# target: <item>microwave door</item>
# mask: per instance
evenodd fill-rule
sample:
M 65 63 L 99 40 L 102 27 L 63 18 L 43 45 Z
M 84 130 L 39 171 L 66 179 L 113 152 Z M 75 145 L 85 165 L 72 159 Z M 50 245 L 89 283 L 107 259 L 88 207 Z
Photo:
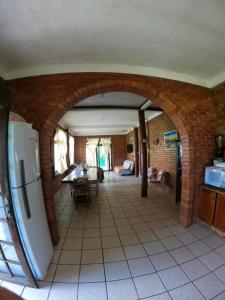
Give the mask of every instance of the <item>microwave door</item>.
M 225 171 L 217 169 L 218 168 L 212 167 L 207 167 L 205 173 L 205 184 L 206 184 L 220 188 L 221 188 L 225 187 Z

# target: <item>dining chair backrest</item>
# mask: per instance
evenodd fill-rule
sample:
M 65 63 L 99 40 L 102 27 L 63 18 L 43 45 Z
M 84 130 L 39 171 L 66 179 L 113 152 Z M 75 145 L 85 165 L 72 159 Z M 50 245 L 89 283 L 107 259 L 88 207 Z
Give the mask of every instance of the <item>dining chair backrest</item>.
M 97 171 L 97 178 L 100 183 L 102 183 L 104 179 L 104 170 L 102 168 L 98 168 Z
M 78 178 L 74 180 L 73 185 L 75 189 L 80 189 L 84 190 L 87 189 L 87 190 L 89 189 L 89 185 L 88 178 Z

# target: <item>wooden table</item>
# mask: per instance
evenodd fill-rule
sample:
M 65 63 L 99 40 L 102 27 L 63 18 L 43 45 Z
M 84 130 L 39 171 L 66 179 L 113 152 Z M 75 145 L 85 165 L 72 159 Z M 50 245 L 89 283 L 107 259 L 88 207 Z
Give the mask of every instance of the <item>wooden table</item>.
M 72 184 L 75 179 L 82 178 L 88 178 L 88 180 L 90 184 L 91 185 L 89 186 L 94 185 L 96 190 L 96 195 L 98 195 L 98 183 L 97 172 L 97 168 L 95 167 L 89 167 L 87 173 L 85 173 L 82 171 L 79 173 L 76 172 L 76 169 L 75 169 L 63 179 L 62 178 L 62 183 L 69 183 L 71 187 L 72 185 Z M 91 190 L 93 190 L 92 187 Z
M 22 300 L 22 299 L 19 295 L 15 294 L 12 292 L 4 288 L 0 287 L 0 299 L 5 300 Z

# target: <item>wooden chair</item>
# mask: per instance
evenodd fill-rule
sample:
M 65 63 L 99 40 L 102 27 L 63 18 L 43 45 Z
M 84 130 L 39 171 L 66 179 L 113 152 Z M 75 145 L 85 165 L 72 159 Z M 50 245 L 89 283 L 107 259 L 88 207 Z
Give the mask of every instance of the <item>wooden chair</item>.
M 97 178 L 100 183 L 102 183 L 104 179 L 104 170 L 103 169 L 98 167 L 97 172 Z
M 87 206 L 88 209 L 90 205 L 90 198 L 91 200 L 90 193 L 90 186 L 89 182 L 87 178 L 77 178 L 79 179 L 75 179 L 73 183 L 73 199 L 75 204 L 76 210 L 78 207 L 78 202 L 86 202 Z
M 163 180 L 165 173 L 164 171 L 160 170 L 157 175 L 157 177 L 150 176 L 152 177 L 150 178 L 149 179 L 149 183 L 151 184 L 155 183 L 153 184 L 159 184 L 164 192 L 165 190 L 165 189 L 163 185 Z

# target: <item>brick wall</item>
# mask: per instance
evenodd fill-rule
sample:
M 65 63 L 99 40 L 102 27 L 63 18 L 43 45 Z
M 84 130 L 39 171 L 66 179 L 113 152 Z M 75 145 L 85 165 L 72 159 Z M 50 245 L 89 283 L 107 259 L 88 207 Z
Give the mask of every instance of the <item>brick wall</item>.
M 52 164 L 50 140 L 60 119 L 71 106 L 83 99 L 96 94 L 115 91 L 131 92 L 150 99 L 164 110 L 172 120 L 178 129 L 181 135 L 183 152 L 183 159 L 182 164 L 183 168 L 182 195 L 180 215 L 180 221 L 182 225 L 189 226 L 198 214 L 199 192 L 199 186 L 202 181 L 204 166 L 210 161 L 214 151 L 214 142 L 215 124 L 213 103 L 211 90 L 198 86 L 177 81 L 147 76 L 134 75 L 110 73 L 69 73 L 67 74 L 61 74 L 37 76 L 30 77 L 13 80 L 6 82 L 11 91 L 12 101 L 12 109 L 23 116 L 28 122 L 32 122 L 40 132 L 41 162 L 44 195 L 47 215 L 53 242 L 57 243 L 59 238 L 53 198 L 54 192 L 52 178 Z
M 110 136 L 112 141 L 112 165 L 113 167 L 117 165 L 122 165 L 126 155 L 125 148 L 125 136 L 123 135 L 113 135 L 115 136 Z M 86 160 L 86 145 L 87 137 L 81 136 L 76 136 L 75 139 L 75 162 L 79 164 L 85 162 Z
M 87 138 L 82 136 L 75 136 L 75 152 L 74 150 L 75 156 L 75 162 L 78 164 L 84 163 L 86 160 L 86 144 Z
M 165 112 L 157 117 L 147 122 L 148 128 L 148 136 L 150 149 L 149 154 L 149 166 L 156 168 L 158 170 L 162 170 L 167 171 L 169 175 L 166 182 L 173 192 L 175 192 L 176 182 L 176 149 L 174 148 L 167 150 L 164 146 L 164 133 L 172 130 L 177 129 L 176 128 L 172 121 L 168 117 Z M 159 143 L 160 144 L 156 145 L 156 139 L 159 139 Z
M 134 140 L 134 130 L 132 130 L 132 131 L 128 133 L 125 137 L 126 145 L 131 144 L 131 139 L 133 138 Z M 135 150 L 133 146 L 133 153 L 127 153 L 127 149 L 126 152 L 126 159 L 128 160 L 135 161 L 135 157 L 134 152 Z
M 224 83 L 219 85 L 213 89 L 214 99 L 214 103 L 216 118 L 216 132 L 222 134 L 220 133 L 224 134 L 224 138 L 225 136 L 225 81 Z
M 125 139 L 125 135 L 116 135 L 111 137 L 112 139 L 112 151 L 113 151 L 112 155 L 112 159 L 113 167 L 115 166 L 119 166 L 123 164 L 123 163 L 126 158 L 126 152 Z

